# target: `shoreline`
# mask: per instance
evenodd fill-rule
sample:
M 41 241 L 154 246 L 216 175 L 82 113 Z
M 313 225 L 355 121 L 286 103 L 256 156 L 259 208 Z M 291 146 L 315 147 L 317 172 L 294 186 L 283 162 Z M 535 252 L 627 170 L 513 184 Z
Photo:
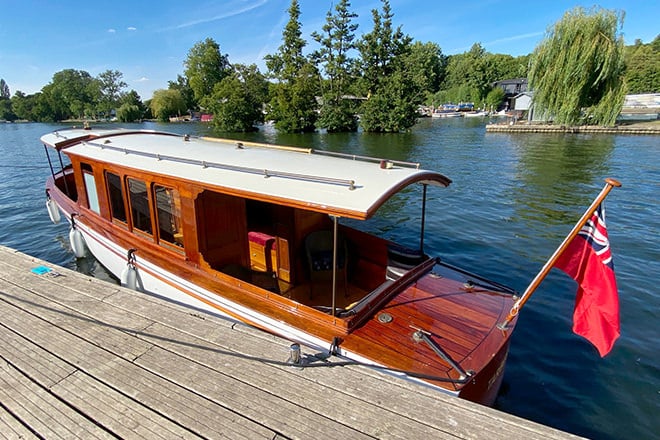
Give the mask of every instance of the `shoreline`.
M 622 134 L 645 135 L 660 135 L 660 120 L 656 121 L 651 121 L 624 123 L 618 124 L 612 127 L 594 126 L 590 125 L 574 126 L 543 124 L 529 124 L 525 121 L 514 124 L 508 123 L 492 123 L 486 125 L 486 133 L 553 133 L 582 134 L 586 133 L 593 134 Z

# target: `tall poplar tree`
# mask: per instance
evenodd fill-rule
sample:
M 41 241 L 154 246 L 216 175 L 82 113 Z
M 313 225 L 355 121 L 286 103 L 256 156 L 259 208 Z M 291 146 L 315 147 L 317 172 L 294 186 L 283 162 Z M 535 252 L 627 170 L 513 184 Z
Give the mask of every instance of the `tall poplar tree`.
M 10 90 L 4 79 L 0 79 L 0 98 L 5 98 L 9 99 L 10 97 Z
M 388 0 L 382 0 L 382 13 L 377 10 L 372 10 L 374 27 L 372 31 L 364 35 L 357 45 L 360 53 L 361 86 L 368 99 L 362 104 L 360 124 L 366 132 L 397 132 L 409 129 L 415 124 L 417 117 L 417 107 L 421 100 L 420 86 L 414 80 L 412 71 L 405 65 L 411 51 L 411 37 L 403 34 L 400 27 L 394 29 L 392 23 L 393 14 Z
M 288 10 L 289 18 L 282 35 L 283 41 L 282 45 L 278 48 L 279 52 L 265 57 L 266 63 L 270 76 L 278 81 L 273 85 L 268 117 L 275 121 L 275 126 L 278 131 L 290 133 L 314 131 L 317 117 L 317 108 L 316 95 L 318 91 L 318 72 L 314 65 L 303 55 L 303 49 L 307 42 L 301 37 L 300 10 L 298 0 L 293 0 Z
M 624 78 L 625 71 L 623 38 L 619 31 L 623 23 L 623 14 L 600 8 L 593 8 L 587 11 L 579 7 L 565 13 L 564 17 L 548 30 L 544 39 L 534 51 L 529 76 L 529 85 L 534 94 L 533 100 L 535 112 L 546 112 L 556 123 L 574 125 L 585 123 L 597 125 L 613 125 L 621 110 L 626 90 Z
M 355 104 L 348 97 L 351 84 L 351 75 L 354 61 L 349 57 L 349 52 L 355 49 L 355 31 L 359 26 L 351 21 L 358 15 L 350 12 L 350 0 L 341 0 L 335 7 L 335 13 L 328 11 L 322 33 L 313 32 L 312 37 L 321 46 L 311 57 L 321 66 L 325 77 L 322 96 L 323 100 L 317 125 L 322 128 L 326 128 L 328 132 L 353 131 L 357 130 L 357 120 Z

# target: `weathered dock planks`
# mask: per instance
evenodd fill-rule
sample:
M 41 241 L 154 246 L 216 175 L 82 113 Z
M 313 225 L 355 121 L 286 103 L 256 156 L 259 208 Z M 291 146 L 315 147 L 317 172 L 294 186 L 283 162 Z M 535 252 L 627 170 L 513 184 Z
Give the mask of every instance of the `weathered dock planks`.
M 7 438 L 313 438 L 383 438 L 496 439 L 500 438 L 553 439 L 577 438 L 568 434 L 453 397 L 365 367 L 342 364 L 339 358 L 324 359 L 303 346 L 304 369 L 287 365 L 290 342 L 223 318 L 210 315 L 67 270 L 0 246 L 0 433 Z M 37 275 L 31 269 L 44 266 L 52 271 Z

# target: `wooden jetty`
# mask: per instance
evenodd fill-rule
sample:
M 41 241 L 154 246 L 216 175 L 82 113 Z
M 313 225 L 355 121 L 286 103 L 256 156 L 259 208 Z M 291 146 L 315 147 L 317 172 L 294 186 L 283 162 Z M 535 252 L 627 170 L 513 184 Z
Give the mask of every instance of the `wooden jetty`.
M 608 134 L 631 135 L 660 135 L 660 125 L 656 124 L 640 124 L 622 125 L 610 127 L 592 126 L 572 126 L 541 124 L 534 124 L 519 123 L 515 124 L 487 124 L 486 131 L 490 133 L 557 133 L 580 134 Z
M 0 245 L 0 438 L 264 438 L 268 439 L 311 438 L 557 439 L 578 437 L 438 392 L 364 366 L 347 365 L 335 357 L 326 358 L 302 347 L 303 368 L 289 365 L 290 342 L 241 324 L 139 293 L 42 261 Z

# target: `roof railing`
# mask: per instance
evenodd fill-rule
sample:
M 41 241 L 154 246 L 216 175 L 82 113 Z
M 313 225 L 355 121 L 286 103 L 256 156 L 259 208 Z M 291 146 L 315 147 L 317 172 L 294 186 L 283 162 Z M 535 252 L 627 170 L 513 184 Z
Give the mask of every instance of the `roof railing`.
M 260 175 L 266 178 L 275 177 L 329 184 L 348 187 L 349 190 L 355 190 L 355 181 L 351 179 L 343 179 L 295 173 L 259 168 L 240 166 L 180 157 L 160 154 L 136 150 L 128 148 L 115 146 L 105 143 L 86 141 L 83 144 L 97 147 L 103 149 L 121 152 L 125 154 L 132 154 L 143 157 L 153 158 L 159 161 L 167 161 L 199 166 L 203 168 L 211 168 Z
M 299 147 L 285 146 L 264 143 L 241 141 L 237 143 L 241 147 L 249 146 L 268 149 L 283 150 L 308 154 L 316 154 L 343 158 L 373 163 L 380 163 L 385 162 L 397 166 L 418 169 L 421 167 L 421 163 L 401 161 L 358 155 L 347 153 L 336 152 Z M 215 142 L 232 143 L 232 141 L 227 139 L 208 137 L 203 136 L 198 139 Z
M 376 163 L 380 163 L 384 161 L 393 165 L 410 168 L 419 169 L 421 165 L 420 163 L 401 161 L 365 156 L 358 155 L 347 153 L 334 152 L 330 151 L 322 150 L 312 150 L 313 153 L 322 155 L 338 157 L 368 162 Z

